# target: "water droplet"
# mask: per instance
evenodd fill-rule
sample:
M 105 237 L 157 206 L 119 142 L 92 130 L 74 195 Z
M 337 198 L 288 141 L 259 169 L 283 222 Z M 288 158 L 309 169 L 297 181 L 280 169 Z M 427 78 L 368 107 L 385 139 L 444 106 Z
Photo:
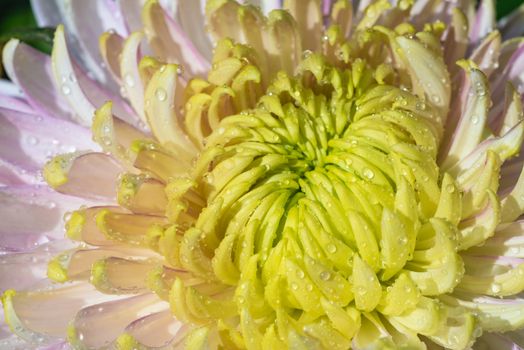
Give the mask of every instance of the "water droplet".
M 71 92 L 71 88 L 66 84 L 62 84 L 61 88 L 61 92 L 65 95 L 69 95 Z
M 501 284 L 495 283 L 491 285 L 491 291 L 495 294 L 499 293 L 499 291 L 500 293 L 502 289 L 500 285 Z
M 164 72 L 166 68 L 166 65 L 162 65 L 160 68 L 160 72 Z
M 399 237 L 398 242 L 401 245 L 406 245 L 408 241 L 407 237 Z
M 297 270 L 296 274 L 298 278 L 303 279 L 305 276 L 304 272 L 301 270 Z
M 298 285 L 295 283 L 291 283 L 291 289 L 296 291 L 297 289 L 298 291 Z
M 363 171 L 363 175 L 368 179 L 370 180 L 374 178 L 375 174 L 374 173 L 371 169 L 367 168 L 366 167 Z
M 337 247 L 333 244 L 331 243 L 327 245 L 326 249 L 328 253 L 332 254 L 336 253 L 337 249 Z
M 479 120 L 479 119 L 478 115 L 474 115 L 471 117 L 471 121 L 473 125 L 478 124 Z
M 441 99 L 438 95 L 434 95 L 433 94 L 432 99 L 435 104 L 440 104 L 441 100 Z
M 455 188 L 452 184 L 448 184 L 445 188 L 448 193 L 453 193 L 455 192 Z
M 304 60 L 310 57 L 312 53 L 312 51 L 310 50 L 304 50 L 302 54 L 302 59 L 304 59 Z
M 135 86 L 135 82 L 133 77 L 130 73 L 126 73 L 128 74 L 125 74 L 124 79 L 125 84 L 130 87 L 134 87 Z
M 161 102 L 166 100 L 167 96 L 167 95 L 166 91 L 162 88 L 157 88 L 155 91 L 155 95 L 158 100 L 161 101 Z
M 29 145 L 33 145 L 33 146 L 37 144 L 39 143 L 37 142 L 39 142 L 37 138 L 33 136 L 29 136 L 27 139 L 27 141 Z
M 306 286 L 306 290 L 310 292 L 313 290 L 313 285 L 311 284 L 307 284 Z
M 331 277 L 331 273 L 328 271 L 322 271 L 319 276 L 321 280 L 326 281 L 330 279 Z
M 180 76 L 183 74 L 183 67 L 181 66 L 177 66 L 176 71 L 177 75 Z

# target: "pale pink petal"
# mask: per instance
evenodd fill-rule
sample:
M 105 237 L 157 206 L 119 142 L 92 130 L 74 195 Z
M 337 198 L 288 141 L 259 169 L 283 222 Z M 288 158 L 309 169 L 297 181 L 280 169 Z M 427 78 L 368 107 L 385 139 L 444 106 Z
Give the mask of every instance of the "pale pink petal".
M 80 310 L 76 315 L 73 324 L 77 338 L 73 341 L 73 345 L 76 343 L 92 348 L 98 348 L 109 345 L 120 336 L 127 326 L 137 319 L 166 309 L 170 306 L 168 303 L 159 299 L 154 293 L 149 293 L 128 298 L 95 305 Z
M 500 33 L 498 31 L 494 31 L 484 38 L 484 39 L 475 49 L 469 58 L 474 61 L 485 74 L 489 77 L 493 71 L 497 68 L 498 64 L 498 57 L 500 53 L 501 39 Z
M 26 99 L 22 98 L 0 94 L 0 109 L 7 109 L 15 111 L 20 112 L 31 114 L 38 114 L 38 112 L 33 109 L 25 100 Z
M 470 28 L 470 39 L 472 44 L 476 45 L 486 36 L 493 31 L 496 27 L 496 20 L 495 7 L 494 0 L 482 0 L 478 10 L 474 21 Z
M 41 114 L 63 119 L 73 119 L 72 111 L 67 104 L 62 98 L 60 93 L 54 83 L 50 57 L 42 53 L 15 39 L 11 39 L 5 46 L 3 52 L 3 61 L 6 71 L 10 78 L 23 92 L 29 104 L 37 111 Z
M 186 34 L 202 55 L 204 57 L 210 60 L 212 56 L 212 44 L 209 36 L 205 28 L 205 14 L 202 10 L 202 1 L 192 0 L 194 1 L 178 1 L 178 9 L 176 18 L 182 29 Z
M 0 159 L 0 186 L 11 186 L 29 184 L 44 184 L 43 179 L 39 171 L 29 171 L 19 166 L 13 164 L 5 160 Z
M 140 122 L 139 118 L 135 115 L 130 106 L 117 96 L 104 89 L 94 81 L 84 74 L 74 63 L 70 58 L 65 38 L 64 27 L 59 25 L 55 33 L 55 39 L 52 54 L 52 64 L 55 82 L 60 86 L 60 90 L 72 109 L 76 112 L 77 122 L 85 126 L 90 126 L 96 107 L 104 103 L 109 100 L 113 101 L 114 110 L 116 115 L 123 120 L 133 125 L 138 126 Z
M 34 250 L 27 252 L 6 254 L 0 255 L 0 293 L 8 289 L 27 290 L 47 278 L 47 264 L 54 256 L 62 251 L 73 247 L 73 243 L 69 240 L 64 239 L 47 243 L 39 246 Z
M 124 36 L 128 33 L 119 11 L 115 11 L 115 5 L 110 1 L 88 1 L 76 0 L 65 2 L 58 0 L 49 0 L 47 1 L 32 1 L 32 5 L 38 23 L 42 26 L 56 26 L 60 24 L 64 24 L 70 37 L 73 55 L 94 78 L 117 93 L 118 87 L 110 78 L 108 71 L 100 63 L 102 62 L 98 46 L 98 39 L 99 35 L 112 28 Z
M 68 179 L 58 184 L 53 183 L 53 178 L 47 179 L 50 184 L 57 191 L 69 195 L 101 201 L 109 204 L 116 202 L 116 188 L 118 177 L 125 170 L 114 158 L 104 153 L 72 153 L 74 154 L 63 155 L 52 161 L 45 169 L 55 165 L 61 167 L 62 174 Z M 61 164 L 57 164 L 54 162 L 60 162 Z M 44 176 L 46 176 L 46 171 L 44 171 Z
M 181 322 L 174 318 L 170 310 L 166 310 L 149 315 L 136 320 L 126 327 L 125 332 L 133 337 L 140 344 L 149 348 L 161 348 L 165 346 L 172 346 L 185 336 L 192 327 Z
M 499 62 L 501 68 L 494 73 L 501 73 L 492 78 L 492 91 L 493 89 L 492 99 L 496 102 L 503 101 L 504 88 L 507 81 L 512 82 L 520 94 L 524 94 L 524 42 L 518 40 L 503 45 Z
M 0 248 L 7 250 L 21 251 L 31 249 L 37 245 L 45 243 L 51 240 L 59 239 L 64 236 L 63 219 L 65 214 L 83 205 L 92 205 L 93 203 L 73 197 L 60 194 L 44 186 L 18 186 L 0 188 L 0 205 L 2 209 L 0 213 Z
M 0 149 L 0 159 L 26 170 L 35 172 L 40 170 L 43 165 L 52 157 L 61 153 L 74 151 L 78 149 L 91 150 L 98 150 L 99 146 L 92 141 L 88 130 L 68 121 L 19 112 L 0 108 L 0 142 L 2 146 Z
M 143 0 L 118 0 L 118 4 L 120 8 L 120 12 L 124 15 L 123 16 L 129 33 L 134 32 L 142 29 L 141 11 L 142 7 Z
M 455 129 L 453 136 L 449 139 L 449 143 L 443 142 L 440 155 L 445 158 L 441 168 L 446 169 L 462 159 L 475 149 L 482 140 L 488 114 L 490 100 L 486 77 L 482 71 L 468 68 L 466 74 L 466 81 L 464 86 L 467 86 L 467 91 L 463 91 L 462 97 L 466 97 L 461 102 L 461 109 L 458 122 Z
M 5 79 L 0 79 L 0 95 L 2 95 L 17 98 L 24 98 L 24 94 L 23 93 L 17 85 Z
M 171 63 L 178 63 L 184 66 L 185 71 L 188 76 L 203 75 L 207 73 L 210 68 L 210 63 L 196 48 L 192 42 L 183 31 L 178 23 L 170 17 L 158 2 L 148 2 L 143 10 L 144 29 L 153 50 L 161 59 Z
M 4 311 L 9 322 L 13 328 L 14 333 L 27 341 L 43 345 L 56 343 L 57 340 L 64 339 L 70 322 L 81 308 L 117 299 L 118 297 L 102 294 L 89 284 L 84 282 L 74 282 L 62 285 L 53 284 L 45 286 L 42 289 L 28 292 L 10 292 L 4 295 Z M 48 317 L 52 314 L 52 323 Z

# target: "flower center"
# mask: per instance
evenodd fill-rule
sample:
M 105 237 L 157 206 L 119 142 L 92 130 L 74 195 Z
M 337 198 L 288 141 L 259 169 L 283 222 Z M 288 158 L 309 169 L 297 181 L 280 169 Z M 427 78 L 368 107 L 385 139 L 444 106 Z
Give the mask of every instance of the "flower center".
M 360 326 L 360 312 L 378 311 L 384 314 L 398 316 L 421 302 L 422 295 L 434 295 L 451 290 L 458 283 L 462 265 L 453 244 L 456 228 L 448 224 L 440 202 L 448 196 L 441 196 L 438 168 L 435 159 L 439 138 L 435 111 L 412 93 L 384 83 L 364 61 L 357 60 L 346 70 L 328 65 L 320 55 L 309 55 L 301 64 L 295 77 L 280 72 L 255 107 L 225 118 L 207 139 L 205 147 L 195 166 L 195 182 L 203 186 L 189 186 L 206 200 L 205 208 L 177 245 L 180 266 L 199 277 L 225 287 L 203 294 L 178 277 L 171 291 L 171 300 L 176 316 L 194 322 L 217 321 L 230 332 L 235 328 L 223 324 L 228 317 L 239 315 L 244 342 L 256 341 L 252 333 L 268 334 L 277 324 L 279 334 L 293 334 L 287 344 L 300 344 L 303 335 L 344 348 Z M 420 271 L 437 256 L 444 263 L 430 273 Z M 442 185 L 454 190 L 454 183 L 446 176 Z M 440 273 L 443 278 L 438 285 L 430 281 Z M 274 336 L 275 345 L 283 339 Z M 415 254 L 415 248 L 427 250 Z M 180 204 L 180 194 L 173 203 Z

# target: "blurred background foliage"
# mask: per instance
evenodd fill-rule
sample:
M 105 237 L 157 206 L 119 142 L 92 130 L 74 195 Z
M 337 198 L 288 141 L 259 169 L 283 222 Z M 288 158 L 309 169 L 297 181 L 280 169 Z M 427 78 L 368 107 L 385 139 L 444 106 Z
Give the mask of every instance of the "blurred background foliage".
M 36 22 L 32 14 L 29 0 L 0 0 L 0 49 L 11 37 L 15 37 L 35 47 L 44 52 L 49 53 L 52 46 L 52 42 L 53 28 L 37 28 Z M 499 18 L 509 13 L 514 9 L 524 3 L 524 0 L 496 0 L 497 14 Z M 97 0 L 80 0 L 83 1 L 99 1 Z M 181 1 L 196 1 L 194 0 L 178 0 Z M 0 66 L 0 74 L 3 73 Z M 51 1 L 49 0 L 38 0 L 41 1 Z

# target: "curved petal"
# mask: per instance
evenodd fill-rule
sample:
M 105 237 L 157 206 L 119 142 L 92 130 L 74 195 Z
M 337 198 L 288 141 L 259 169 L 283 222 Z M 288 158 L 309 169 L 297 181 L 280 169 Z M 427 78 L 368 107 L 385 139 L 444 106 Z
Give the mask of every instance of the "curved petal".
M 126 327 L 124 335 L 119 338 L 119 340 L 125 338 L 126 335 L 132 337 L 133 340 L 143 346 L 154 349 L 172 345 L 183 339 L 191 327 L 174 318 L 169 309 L 161 312 L 151 314 L 138 319 L 130 324 Z
M 71 107 L 76 113 L 76 119 L 79 124 L 90 127 L 96 106 L 100 105 L 108 100 L 112 100 L 115 112 L 118 117 L 133 125 L 138 126 L 140 122 L 139 118 L 133 113 L 131 109 L 121 98 L 106 91 L 82 72 L 73 62 L 70 57 L 67 46 L 63 26 L 59 26 L 56 30 L 52 55 L 52 64 L 55 81 L 60 86 L 60 90 Z
M 100 147 L 91 141 L 88 130 L 67 121 L 32 114 L 28 114 L 0 108 L 0 150 L 0 159 L 22 168 L 29 172 L 38 172 L 47 160 L 59 153 L 76 151 L 77 149 L 94 150 L 98 150 Z
M 202 9 L 202 3 L 205 1 L 197 0 L 191 1 L 178 1 L 178 6 L 177 19 L 181 27 L 202 55 L 211 61 L 213 47 L 210 39 L 205 29 L 206 24 L 204 11 Z
M 165 11 L 160 5 L 158 0 L 149 0 L 145 5 L 142 11 L 142 18 L 146 35 L 151 46 L 155 53 L 160 56 L 162 60 L 172 63 L 181 63 L 191 74 L 191 76 L 204 74 L 210 69 L 210 64 L 194 46 L 190 39 L 186 35 L 179 26 Z
M 493 0 L 482 0 L 474 21 L 470 29 L 470 36 L 471 42 L 474 46 L 482 39 L 496 28 L 496 22 L 495 5 Z
M 50 288 L 27 292 L 17 292 L 10 290 L 4 293 L 2 300 L 7 322 L 14 333 L 31 343 L 42 344 L 49 343 L 66 337 L 68 325 L 77 311 L 83 307 L 114 299 L 115 297 L 102 294 L 87 283 L 81 282 L 62 285 L 54 285 Z M 53 321 L 49 323 L 49 315 L 53 315 Z
M 38 114 L 38 112 L 33 109 L 23 98 L 16 97 L 0 94 L 0 109 L 6 109 L 29 114 Z
M 29 250 L 39 244 L 63 237 L 63 218 L 65 214 L 83 205 L 93 204 L 74 197 L 63 195 L 53 191 L 45 186 L 19 186 L 2 188 L 0 192 L 0 205 L 2 209 L 0 213 L 0 248 L 11 250 Z
M 103 32 L 113 29 L 122 35 L 127 35 L 127 30 L 125 26 L 121 15 L 113 1 L 104 0 L 102 1 L 91 1 L 73 0 L 66 3 L 58 0 L 38 1 L 31 1 L 36 18 L 40 25 L 49 26 L 56 26 L 64 23 L 71 38 L 73 55 L 80 62 L 85 69 L 89 72 L 99 81 L 116 92 L 118 91 L 117 85 L 113 83 L 106 68 L 101 65 L 101 57 L 99 52 L 98 39 Z
M 46 279 L 47 265 L 54 255 L 66 249 L 70 249 L 73 245 L 71 241 L 63 239 L 43 244 L 32 250 L 33 251 L 0 255 L 0 293 L 10 288 L 18 290 L 25 290 L 29 289 L 45 279 Z
M 69 340 L 73 346 L 93 348 L 98 348 L 109 345 L 112 342 L 121 334 L 128 325 L 137 319 L 159 311 L 169 308 L 168 302 L 160 301 L 155 294 L 149 293 L 128 298 L 95 305 L 80 310 L 76 315 L 72 324 Z
M 51 61 L 48 55 L 46 55 L 32 48 L 16 39 L 12 39 L 4 46 L 2 61 L 7 73 L 12 81 L 22 90 L 29 104 L 37 111 L 43 114 L 57 118 L 66 119 L 74 119 L 73 112 L 62 98 L 59 90 L 55 87 L 51 65 Z
M 116 202 L 116 185 L 118 177 L 124 170 L 119 163 L 109 156 L 103 153 L 86 153 L 80 152 L 59 155 L 45 165 L 43 172 L 44 177 L 49 185 L 57 191 L 65 194 L 102 201 L 108 203 Z

